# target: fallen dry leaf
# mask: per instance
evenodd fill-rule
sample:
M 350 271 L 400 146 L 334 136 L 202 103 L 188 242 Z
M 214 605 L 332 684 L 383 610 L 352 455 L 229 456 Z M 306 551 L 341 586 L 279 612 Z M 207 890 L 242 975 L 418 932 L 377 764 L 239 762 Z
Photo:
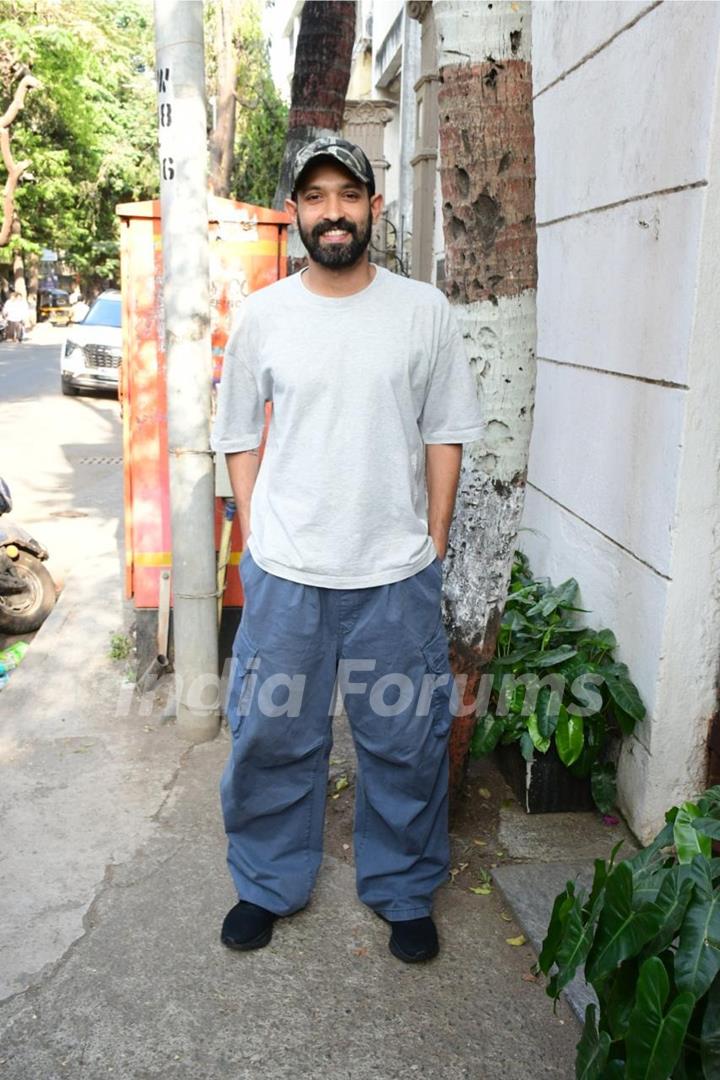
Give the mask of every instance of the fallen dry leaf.
M 486 896 L 491 894 L 492 890 L 491 886 L 487 885 L 480 885 L 482 886 L 472 887 L 468 890 L 474 894 Z
M 538 977 L 529 972 L 522 975 L 522 980 L 526 982 L 535 983 L 539 982 Z
M 482 840 L 476 839 L 474 839 L 473 843 L 478 846 L 486 846 L 486 842 Z
M 347 776 L 342 776 L 337 779 L 335 786 L 335 790 L 338 794 L 340 792 L 349 786 L 349 782 Z
M 505 939 L 506 943 L 514 947 L 518 947 L 523 945 L 526 943 L 526 939 L 524 935 L 520 934 L 519 936 Z
M 483 787 L 478 788 L 478 793 L 482 799 L 491 799 L 491 793 L 488 788 Z
M 351 949 L 353 955 L 360 957 L 366 957 L 368 954 L 368 950 L 365 946 Z
M 507 922 L 511 922 L 513 921 L 512 916 L 511 916 L 504 912 L 500 912 L 500 918 Z

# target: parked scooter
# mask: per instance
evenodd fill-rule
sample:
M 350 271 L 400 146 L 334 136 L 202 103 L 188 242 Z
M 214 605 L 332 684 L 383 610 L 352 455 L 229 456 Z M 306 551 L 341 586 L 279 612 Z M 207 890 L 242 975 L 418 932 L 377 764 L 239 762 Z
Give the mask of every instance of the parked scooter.
M 52 610 L 56 600 L 56 590 L 52 577 L 43 563 L 48 557 L 48 551 L 25 530 L 12 521 L 0 522 L 0 631 L 9 634 L 24 634 L 38 629 Z M 9 486 L 0 477 L 0 516 L 7 514 L 13 508 Z

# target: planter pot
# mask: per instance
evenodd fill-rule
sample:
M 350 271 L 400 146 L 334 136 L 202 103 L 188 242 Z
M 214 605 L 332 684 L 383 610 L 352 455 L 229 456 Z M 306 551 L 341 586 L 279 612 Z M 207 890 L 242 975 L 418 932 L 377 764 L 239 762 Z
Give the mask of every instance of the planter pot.
M 532 762 L 526 762 L 517 744 L 496 747 L 495 759 L 502 774 L 520 803 L 528 813 L 544 813 L 588 811 L 595 809 L 589 778 L 578 778 L 572 775 L 559 759 L 554 743 L 545 754 L 536 753 Z

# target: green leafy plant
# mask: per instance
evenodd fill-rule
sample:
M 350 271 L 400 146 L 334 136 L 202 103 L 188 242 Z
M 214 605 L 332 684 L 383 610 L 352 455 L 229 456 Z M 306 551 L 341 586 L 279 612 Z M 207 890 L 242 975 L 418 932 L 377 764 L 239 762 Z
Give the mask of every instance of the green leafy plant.
M 490 753 L 497 745 L 517 742 L 524 757 L 531 762 L 536 753 L 545 754 L 553 744 L 561 761 L 575 776 L 591 778 L 593 799 L 601 812 L 607 813 L 615 803 L 615 767 L 610 757 L 615 738 L 630 734 L 646 712 L 626 665 L 614 660 L 615 636 L 610 629 L 593 630 L 577 622 L 577 582 L 572 578 L 555 587 L 546 579 L 533 579 L 526 555 L 516 551 L 509 592 L 489 673 L 492 677 L 492 688 L 485 713 L 478 719 L 470 751 L 476 757 Z
M 130 656 L 132 649 L 132 643 L 130 637 L 123 633 L 111 633 L 110 639 L 109 658 L 113 660 L 126 660 Z
M 590 895 L 571 882 L 556 899 L 537 967 L 549 978 L 547 993 L 555 999 L 584 964 L 585 980 L 593 986 L 600 1004 L 587 1006 L 582 1037 L 577 1048 L 576 1077 L 585 1080 L 611 1080 L 616 1077 L 632 1080 L 716 1080 L 720 1075 L 720 859 L 712 856 L 713 841 L 720 839 L 720 786 L 709 789 L 696 803 L 688 802 L 666 814 L 666 825 L 647 849 L 616 865 L 617 846 L 608 862 L 597 860 Z

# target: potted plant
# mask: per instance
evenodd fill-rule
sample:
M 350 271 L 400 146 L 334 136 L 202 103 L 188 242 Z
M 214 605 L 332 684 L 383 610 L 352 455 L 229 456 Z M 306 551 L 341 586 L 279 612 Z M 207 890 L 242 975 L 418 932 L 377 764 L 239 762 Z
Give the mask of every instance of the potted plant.
M 666 814 L 666 825 L 648 848 L 615 866 L 616 847 L 610 861 L 596 860 L 593 884 L 588 896 L 571 881 L 556 899 L 537 967 L 549 978 L 547 993 L 555 999 L 584 964 L 585 980 L 593 986 L 600 1004 L 587 1006 L 583 1033 L 577 1049 L 576 1076 L 585 1080 L 667 1080 L 716 1080 L 720 1075 L 720 860 L 712 857 L 713 842 L 720 839 L 720 786 L 709 789 L 696 803 L 688 802 Z
M 546 579 L 533 578 L 526 555 L 516 551 L 509 591 L 489 672 L 489 699 L 477 722 L 470 751 L 476 757 L 497 750 L 500 767 L 528 812 L 585 809 L 595 805 L 606 814 L 615 803 L 615 767 L 612 757 L 616 737 L 630 734 L 646 712 L 626 665 L 615 660 L 616 636 L 608 629 L 593 630 L 577 622 L 577 582 L 572 578 L 555 587 Z

